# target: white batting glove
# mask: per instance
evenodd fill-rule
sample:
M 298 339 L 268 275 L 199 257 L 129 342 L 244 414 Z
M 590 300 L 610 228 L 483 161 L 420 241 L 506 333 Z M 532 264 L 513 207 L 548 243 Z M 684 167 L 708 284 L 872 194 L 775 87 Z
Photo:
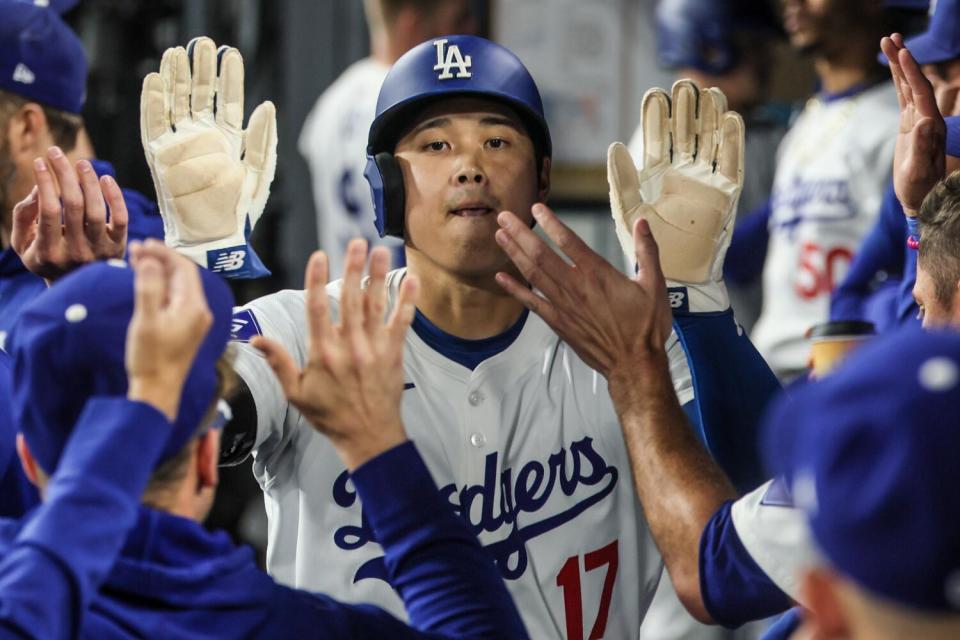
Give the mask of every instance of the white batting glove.
M 151 73 L 144 79 L 141 100 L 141 136 L 146 158 L 152 174 L 165 227 L 165 243 L 202 266 L 231 278 L 255 278 L 270 274 L 248 243 L 249 235 L 264 209 L 275 172 L 277 138 L 275 106 L 267 100 L 253 111 L 246 130 L 242 129 L 244 105 L 244 66 L 239 50 L 225 46 L 218 49 L 211 39 L 204 37 L 192 40 L 187 47 L 169 48 L 163 55 L 159 73 Z
M 680 80 L 673 85 L 672 97 L 661 89 L 651 89 L 644 97 L 641 116 L 644 156 L 639 172 L 627 148 L 617 141 L 608 149 L 608 178 L 613 216 L 621 246 L 631 261 L 635 255 L 632 229 L 637 218 L 646 218 L 660 249 L 660 257 L 674 311 L 697 313 L 723 311 L 729 308 L 729 299 L 722 277 L 723 261 L 731 240 L 737 205 L 743 182 L 744 150 L 744 124 L 739 114 L 728 110 L 725 95 L 715 88 L 701 90 L 691 80 Z

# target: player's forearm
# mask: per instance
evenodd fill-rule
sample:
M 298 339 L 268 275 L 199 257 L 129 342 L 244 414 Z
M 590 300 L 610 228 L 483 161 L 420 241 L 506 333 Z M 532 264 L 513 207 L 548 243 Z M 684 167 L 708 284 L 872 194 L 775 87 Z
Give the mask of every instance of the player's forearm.
M 648 522 L 681 601 L 694 616 L 703 621 L 711 620 L 703 604 L 699 586 L 699 542 L 704 527 L 722 503 L 737 496 L 734 488 L 697 439 L 690 427 L 675 395 L 665 353 L 657 352 L 631 366 L 630 375 L 610 376 L 610 390 L 620 421 L 630 456 L 634 482 Z

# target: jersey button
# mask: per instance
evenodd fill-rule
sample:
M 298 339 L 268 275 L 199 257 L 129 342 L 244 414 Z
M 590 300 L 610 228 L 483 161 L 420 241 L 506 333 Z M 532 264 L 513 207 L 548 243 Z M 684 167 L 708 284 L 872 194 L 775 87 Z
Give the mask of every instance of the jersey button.
M 481 448 L 485 445 L 486 441 L 486 437 L 481 433 L 477 432 L 470 435 L 470 441 L 473 446 L 477 448 Z
M 468 401 L 470 405 L 475 407 L 479 405 L 483 400 L 483 396 L 479 392 L 475 391 L 470 393 L 468 397 Z

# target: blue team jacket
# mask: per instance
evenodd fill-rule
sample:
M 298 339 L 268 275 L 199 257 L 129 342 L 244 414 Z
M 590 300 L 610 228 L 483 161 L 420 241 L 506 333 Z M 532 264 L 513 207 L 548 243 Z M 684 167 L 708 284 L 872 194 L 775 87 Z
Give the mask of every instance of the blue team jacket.
M 404 599 L 413 629 L 375 606 L 342 604 L 327 596 L 295 590 L 279 585 L 256 567 L 251 549 L 236 547 L 224 533 L 211 533 L 195 522 L 144 507 L 115 564 L 88 609 L 81 624 L 81 637 L 101 640 L 129 638 L 526 638 L 522 623 L 493 562 L 464 523 L 449 509 L 412 444 L 408 443 L 387 452 L 355 471 L 352 477 L 376 535 L 384 546 L 389 581 Z M 0 527 L 0 555 L 5 553 L 18 528 L 14 522 Z
M 40 503 L 38 492 L 25 476 L 15 449 L 15 441 L 17 432 L 10 404 L 12 396 L 12 359 L 5 351 L 0 351 L 0 518 L 18 518 Z

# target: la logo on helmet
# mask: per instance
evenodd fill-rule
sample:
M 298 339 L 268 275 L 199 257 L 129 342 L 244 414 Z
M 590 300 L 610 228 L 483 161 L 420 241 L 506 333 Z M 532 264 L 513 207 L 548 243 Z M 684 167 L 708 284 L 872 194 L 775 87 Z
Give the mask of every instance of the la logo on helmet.
M 455 44 L 447 47 L 448 39 L 442 39 L 434 42 L 437 52 L 437 63 L 433 69 L 441 72 L 437 79 L 442 80 L 457 78 L 471 78 L 472 74 L 469 70 L 472 65 L 472 57 L 468 55 L 464 57 L 461 53 L 459 46 Z M 455 76 L 451 71 L 455 66 L 458 70 Z

